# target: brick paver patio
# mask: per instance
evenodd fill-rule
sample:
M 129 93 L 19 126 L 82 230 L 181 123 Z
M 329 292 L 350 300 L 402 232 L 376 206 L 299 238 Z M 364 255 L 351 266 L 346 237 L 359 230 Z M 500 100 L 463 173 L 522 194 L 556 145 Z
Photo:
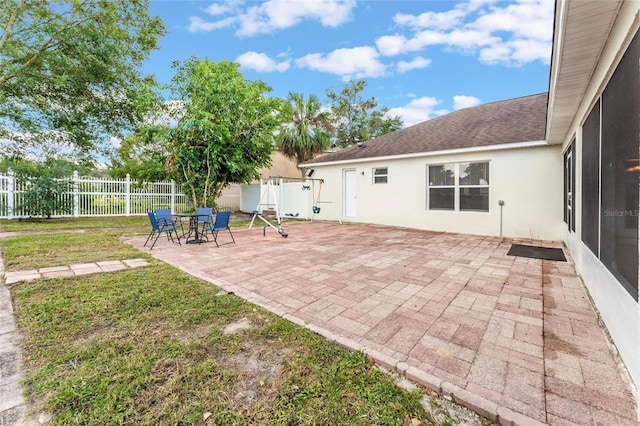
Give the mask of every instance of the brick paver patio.
M 217 247 L 213 244 L 179 246 L 160 238 L 151 254 L 193 275 L 206 280 L 308 328 L 352 350 L 363 350 L 380 364 L 437 391 L 454 396 L 455 400 L 502 424 L 605 425 L 638 424 L 634 395 L 609 345 L 583 285 L 571 263 L 507 256 L 511 242 L 543 245 L 539 242 L 433 232 L 371 225 L 309 222 L 287 224 L 288 239 L 267 228 L 265 237 L 262 228 L 232 230 L 238 243 Z M 135 238 L 130 243 L 141 248 L 146 238 Z M 219 234 L 223 243 L 229 235 Z

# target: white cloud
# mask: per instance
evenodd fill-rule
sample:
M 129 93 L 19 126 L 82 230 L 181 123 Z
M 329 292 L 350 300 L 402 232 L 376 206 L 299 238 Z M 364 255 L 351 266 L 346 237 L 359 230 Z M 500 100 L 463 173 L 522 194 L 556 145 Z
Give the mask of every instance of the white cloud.
M 396 24 L 402 26 L 407 26 L 415 29 L 428 28 L 439 30 L 448 30 L 460 24 L 467 13 L 459 5 L 455 8 L 445 12 L 426 12 L 419 15 L 418 16 L 405 14 L 397 14 L 392 18 Z
M 376 40 L 376 44 L 381 53 L 386 56 L 392 56 L 414 52 L 423 51 L 426 46 L 442 45 L 459 49 L 466 51 L 471 51 L 483 46 L 489 46 L 500 41 L 500 39 L 489 34 L 474 30 L 464 29 L 455 29 L 449 32 L 444 32 L 429 30 L 425 30 L 415 34 L 412 38 L 408 39 L 403 36 L 383 36 Z
M 296 65 L 301 68 L 308 68 L 314 70 L 336 74 L 341 76 L 345 79 L 355 78 L 378 77 L 384 75 L 386 69 L 385 65 L 378 60 L 379 53 L 372 47 L 364 46 L 347 49 L 337 49 L 327 55 L 317 54 L 310 54 L 296 60 Z
M 534 40 L 514 40 L 514 41 L 492 45 L 479 50 L 479 59 L 483 62 L 490 64 L 503 63 L 517 65 L 540 60 L 544 63 L 548 63 L 549 57 L 548 45 L 546 43 Z
M 541 40 L 550 40 L 552 35 L 549 25 L 553 20 L 553 1 L 549 0 L 521 0 L 520 2 L 508 6 L 504 8 L 491 8 L 489 12 L 479 17 L 471 26 L 479 31 L 488 32 L 494 32 L 501 31 L 513 33 L 516 38 L 523 38 Z
M 399 116 L 403 119 L 404 127 L 407 127 L 426 121 L 430 119 L 447 113 L 448 111 L 440 109 L 440 111 L 434 108 L 442 102 L 433 97 L 422 97 L 411 100 L 408 104 L 403 107 L 392 108 L 387 112 L 387 116 L 391 117 L 395 116 Z
M 235 18 L 229 18 L 214 22 L 205 21 L 201 18 L 193 16 L 189 18 L 191 22 L 187 28 L 189 32 L 209 32 L 214 30 L 228 27 L 235 22 Z
M 468 0 L 455 5 L 454 9 L 443 12 L 435 12 L 429 11 L 416 16 L 407 14 L 397 14 L 392 18 L 397 25 L 410 27 L 416 31 L 427 28 L 435 30 L 447 30 L 462 26 L 466 17 L 471 14 L 489 5 L 495 4 L 499 0 Z
M 316 20 L 326 27 L 336 27 L 348 21 L 351 17 L 351 11 L 357 5 L 355 0 L 270 0 L 252 7 L 238 17 L 240 27 L 237 33 L 244 36 L 251 36 L 285 29 L 296 25 L 304 20 Z
M 225 14 L 233 12 L 239 8 L 243 2 L 241 1 L 230 0 L 226 1 L 213 3 L 206 8 L 205 10 L 209 15 L 216 16 Z
M 398 72 L 403 73 L 416 69 L 420 69 L 428 67 L 432 61 L 429 59 L 424 58 L 419 55 L 409 62 L 405 61 L 398 61 L 397 68 Z
M 479 98 L 473 96 L 459 95 L 455 95 L 453 98 L 454 106 L 454 110 L 457 110 L 470 107 L 476 106 L 482 103 Z
M 441 45 L 468 53 L 477 54 L 480 61 L 488 64 L 503 63 L 509 65 L 520 65 L 538 60 L 548 65 L 550 58 L 554 0 L 521 0 L 503 7 L 495 6 L 502 4 L 491 0 L 476 0 L 469 2 L 459 3 L 455 8 L 444 12 L 429 12 L 419 15 L 396 14 L 393 21 L 400 27 L 407 27 L 414 32 L 412 37 L 397 34 L 380 37 L 376 42 L 381 53 L 386 56 L 422 51 L 426 46 Z
M 448 34 L 446 38 L 446 44 L 464 49 L 473 49 L 477 47 L 499 43 L 500 41 L 499 37 L 492 36 L 488 33 L 479 31 L 462 29 L 463 30 L 455 30 Z
M 252 69 L 261 72 L 282 72 L 287 71 L 290 67 L 290 61 L 288 60 L 278 63 L 265 54 L 251 51 L 242 54 L 236 58 L 235 62 L 237 62 L 244 68 Z
M 376 45 L 381 54 L 385 56 L 393 56 L 406 52 L 407 38 L 401 35 L 393 35 L 391 36 L 382 36 L 376 40 Z

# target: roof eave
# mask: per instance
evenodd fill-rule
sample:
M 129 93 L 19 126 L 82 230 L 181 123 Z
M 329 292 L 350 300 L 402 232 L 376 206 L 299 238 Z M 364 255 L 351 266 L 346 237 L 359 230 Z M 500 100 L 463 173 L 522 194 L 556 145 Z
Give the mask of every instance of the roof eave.
M 489 145 L 478 147 L 463 148 L 424 152 L 374 157 L 370 157 L 354 159 L 350 159 L 322 162 L 313 162 L 300 164 L 299 167 L 304 168 L 338 165 L 365 163 L 369 162 L 397 160 L 425 157 L 430 157 L 446 155 L 465 154 L 480 152 L 496 151 L 513 149 L 530 148 L 544 146 L 548 145 L 545 140 L 539 140 L 537 141 L 518 142 L 495 145 Z
M 560 144 L 564 142 L 571 127 L 576 118 L 576 113 L 591 81 L 612 28 L 625 0 L 587 1 L 556 0 L 556 5 L 550 75 L 547 115 L 546 138 L 549 144 Z

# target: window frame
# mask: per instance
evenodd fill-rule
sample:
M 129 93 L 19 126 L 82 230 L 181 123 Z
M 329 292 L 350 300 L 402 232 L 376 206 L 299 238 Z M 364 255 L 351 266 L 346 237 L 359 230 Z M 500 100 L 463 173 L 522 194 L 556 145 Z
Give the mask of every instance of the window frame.
M 468 212 L 482 212 L 486 213 L 490 211 L 490 188 L 489 167 L 489 161 L 468 161 L 466 162 L 461 162 L 457 163 L 458 170 L 456 170 L 457 174 L 458 194 L 458 210 Z M 487 209 L 462 209 L 461 205 L 462 189 L 466 189 L 469 188 L 487 188 Z M 461 184 L 462 174 L 460 171 L 460 166 L 464 164 L 486 164 L 486 169 L 487 179 L 485 184 L 481 183 L 475 184 Z
M 373 167 L 372 170 L 372 184 L 376 185 L 377 184 L 387 184 L 388 182 L 388 178 L 389 174 L 388 171 L 388 167 L 384 166 L 386 167 Z M 380 170 L 384 170 L 386 172 L 382 174 L 377 174 L 375 173 Z M 384 181 L 377 181 L 377 178 L 384 178 Z
M 427 164 L 427 201 L 427 210 L 436 211 L 457 211 L 456 206 L 456 185 L 457 167 L 456 163 L 439 163 L 435 164 Z M 433 189 L 453 189 L 454 191 L 453 199 L 454 202 L 452 208 L 431 208 L 430 198 L 430 191 Z M 430 181 L 431 176 L 430 173 L 430 167 L 442 167 L 446 170 L 446 166 L 453 166 L 453 184 L 432 185 Z
M 480 160 L 478 161 L 469 161 L 447 162 L 427 164 L 426 175 L 426 184 L 427 188 L 426 195 L 426 209 L 429 211 L 443 211 L 466 212 L 490 213 L 491 209 L 490 196 L 491 198 L 490 185 L 491 180 L 490 175 L 491 171 L 491 160 Z M 487 188 L 487 209 L 461 209 L 461 200 L 462 190 L 470 188 Z M 470 164 L 486 164 L 487 170 L 487 178 L 486 183 L 470 184 L 462 184 L 461 179 L 460 166 Z M 454 199 L 453 208 L 431 208 L 430 197 L 430 191 L 433 189 L 451 189 L 452 187 L 454 191 Z M 448 167 L 453 166 L 453 184 L 449 185 L 432 185 L 430 181 L 431 177 L 430 172 L 430 167 Z

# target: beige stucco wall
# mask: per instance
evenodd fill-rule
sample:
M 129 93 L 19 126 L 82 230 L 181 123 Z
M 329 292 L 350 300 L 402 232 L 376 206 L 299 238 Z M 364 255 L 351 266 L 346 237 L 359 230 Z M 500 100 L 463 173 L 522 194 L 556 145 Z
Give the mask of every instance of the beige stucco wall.
M 502 220 L 502 236 L 552 240 L 562 239 L 562 158 L 559 146 L 539 146 L 533 148 L 453 153 L 398 159 L 379 160 L 334 165 L 314 166 L 316 173 L 313 177 L 325 179 L 322 200 L 331 202 L 342 220 L 417 228 L 421 229 L 496 236 L 500 235 L 501 210 L 498 201 L 503 199 Z M 490 161 L 490 212 L 435 211 L 427 209 L 427 164 Z M 351 218 L 344 216 L 343 193 L 344 169 L 356 169 L 356 216 Z M 388 184 L 373 184 L 372 171 L 376 167 L 388 167 Z M 332 220 L 336 219 L 333 208 L 326 208 L 317 218 Z
M 279 151 L 274 151 L 271 156 L 272 164 L 270 168 L 263 168 L 258 170 L 262 180 L 265 181 L 271 176 L 301 177 L 301 172 L 296 163 L 285 156 Z
M 567 148 L 572 139 L 576 138 L 576 192 L 575 196 L 576 212 L 576 232 L 570 232 L 564 227 L 564 239 L 576 264 L 577 271 L 581 276 L 623 360 L 636 387 L 640 387 L 640 304 L 628 293 L 611 273 L 581 240 L 582 184 L 581 186 L 582 164 L 581 126 L 591 110 L 596 99 L 603 91 L 623 53 L 638 27 L 638 15 L 640 11 L 640 1 L 624 2 L 613 29 L 609 40 L 582 101 L 575 113 L 574 121 L 563 142 L 563 151 Z

